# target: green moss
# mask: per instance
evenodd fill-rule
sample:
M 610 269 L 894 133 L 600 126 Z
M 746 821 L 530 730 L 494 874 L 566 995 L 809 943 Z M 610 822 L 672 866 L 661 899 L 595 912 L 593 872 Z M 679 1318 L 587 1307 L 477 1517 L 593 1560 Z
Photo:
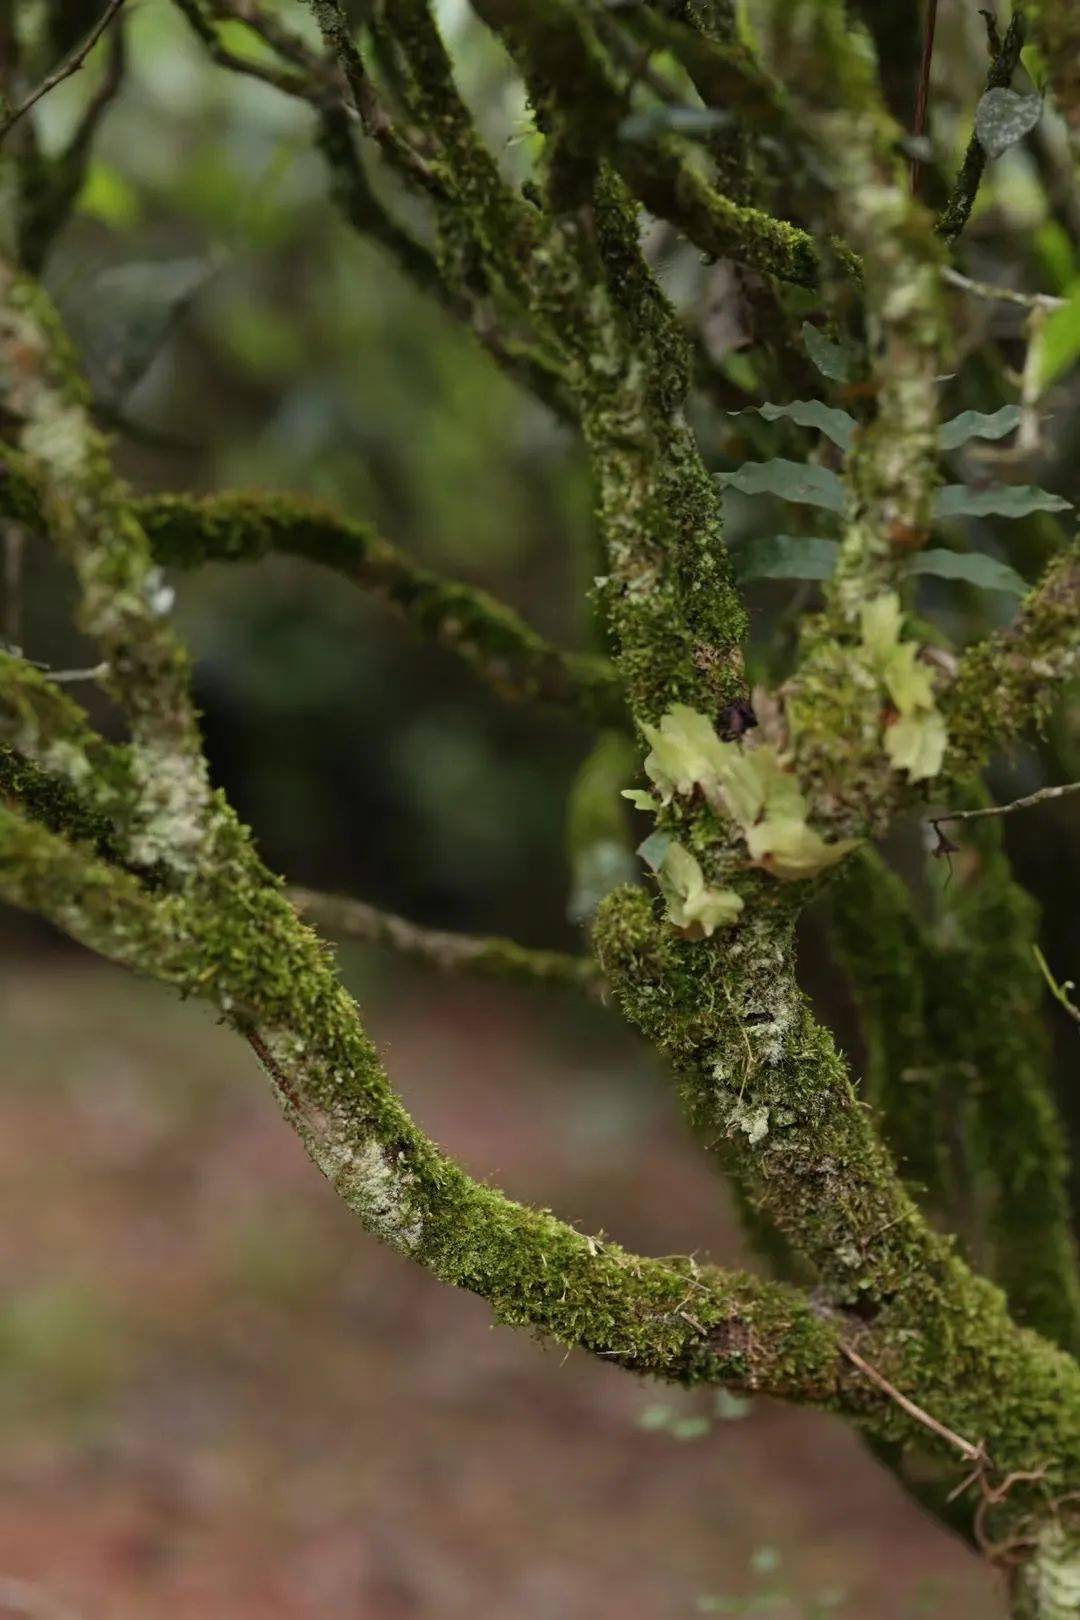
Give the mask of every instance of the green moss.
M 115 829 L 106 816 L 82 797 L 68 781 L 47 772 L 9 747 L 0 745 L 0 796 L 13 800 L 42 825 L 69 838 L 88 843 L 106 860 L 121 859 L 121 846 Z

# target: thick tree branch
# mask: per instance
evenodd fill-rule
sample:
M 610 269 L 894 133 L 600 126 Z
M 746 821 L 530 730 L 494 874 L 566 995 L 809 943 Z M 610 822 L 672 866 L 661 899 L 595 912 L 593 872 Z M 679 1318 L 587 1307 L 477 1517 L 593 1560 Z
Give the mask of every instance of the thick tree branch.
M 199 847 L 209 795 L 207 773 L 187 684 L 188 658 L 168 627 L 148 543 L 109 467 L 102 440 L 90 424 L 85 394 L 51 306 L 34 286 L 0 262 L 0 365 L 7 381 L 5 409 L 16 423 L 15 450 L 40 490 L 43 525 L 73 565 L 81 592 L 80 626 L 102 648 L 108 671 L 102 683 L 123 709 L 131 726 L 131 770 L 138 792 L 140 829 L 136 858 L 150 866 L 160 861 L 181 871 Z
M 946 1229 L 960 1234 L 970 1260 L 1002 1283 L 1016 1317 L 1074 1353 L 1080 1346 L 1080 1277 L 1070 1215 L 1064 1129 L 1052 1098 L 1040 982 L 1031 956 L 1036 926 L 1035 908 L 1011 876 L 997 833 L 984 827 L 965 852 L 962 868 L 940 893 L 934 927 L 921 925 L 905 885 L 872 851 L 860 851 L 833 889 L 833 932 L 855 989 L 868 1051 L 869 1095 L 901 1170 Z
M 1050 564 L 1042 580 L 1024 601 L 1014 624 L 972 646 L 961 659 L 957 677 L 941 699 L 951 742 L 945 768 L 960 778 L 982 763 L 993 751 L 1038 727 L 1064 683 L 1080 674 L 1080 543 L 1078 539 Z
M 501 1322 L 527 1326 L 633 1369 L 686 1383 L 720 1382 L 814 1403 L 837 1402 L 846 1383 L 834 1328 L 790 1288 L 681 1261 L 645 1259 L 511 1201 L 490 1186 L 473 1181 L 418 1131 L 397 1099 L 322 946 L 294 914 L 280 888 L 258 866 L 242 832 L 229 820 L 218 823 L 218 840 L 198 893 L 183 897 L 148 895 L 136 880 L 0 807 L 0 899 L 43 915 L 98 953 L 212 1003 L 246 1037 L 312 1158 L 368 1230 L 439 1277 L 483 1296 Z M 858 1409 L 874 1406 L 851 1380 L 845 1396 Z

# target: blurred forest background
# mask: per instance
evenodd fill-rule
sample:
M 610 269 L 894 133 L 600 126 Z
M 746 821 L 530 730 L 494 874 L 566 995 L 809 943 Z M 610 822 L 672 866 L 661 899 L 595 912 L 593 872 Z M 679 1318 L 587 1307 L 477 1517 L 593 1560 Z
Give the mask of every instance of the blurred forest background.
M 466 1620 L 660 1620 L 701 1612 L 870 1620 L 990 1620 L 998 1592 L 962 1548 L 925 1523 L 840 1426 L 810 1415 L 655 1392 L 599 1365 L 543 1351 L 365 1238 L 304 1157 L 247 1054 L 199 1011 L 91 961 L 35 921 L 2 913 L 0 944 L 0 1614 L 159 1620 Z M 135 0 L 128 19 L 129 70 L 46 278 L 82 350 L 125 474 L 142 488 L 273 487 L 315 495 L 373 523 L 416 559 L 493 588 L 555 641 L 595 645 L 586 589 L 596 570 L 587 469 L 571 433 L 500 374 L 478 346 L 336 214 L 305 110 L 268 88 L 213 67 L 167 0 Z M 591 740 L 564 717 L 510 708 L 331 576 L 280 557 L 253 568 L 216 567 L 174 582 L 217 778 L 289 881 L 358 895 L 428 923 L 577 949 L 564 804 Z M 410 1108 L 474 1173 L 654 1254 L 705 1247 L 721 1261 L 743 1256 L 737 1228 L 706 1162 L 682 1130 L 668 1081 L 610 1014 L 571 1000 L 429 978 L 373 951 L 347 946 L 342 965 Z M 718 471 L 765 453 L 804 454 L 814 442 L 791 426 L 724 414 L 768 393 L 768 365 L 728 266 L 703 264 L 652 231 L 664 283 L 701 329 L 716 387 L 698 402 L 703 445 Z M 1051 293 L 1074 285 L 1077 213 L 1048 116 L 1033 140 L 992 166 L 965 242 L 970 274 Z M 1080 965 L 1076 850 L 1066 801 L 1007 821 L 1010 853 L 1044 908 L 1044 951 L 1063 976 Z M 946 384 L 945 412 L 1012 401 L 1024 355 L 1023 310 L 956 297 L 956 377 Z M 977 6 L 942 0 L 933 94 L 931 197 L 963 151 L 986 63 Z M 472 101 L 509 169 L 527 164 L 530 126 L 520 90 L 462 3 L 440 8 Z M 27 551 L 18 638 L 33 657 L 63 668 L 87 659 L 64 630 L 69 585 L 48 549 Z M 1000 768 L 1000 797 L 1080 776 L 1075 709 Z M 814 587 L 775 582 L 751 588 L 757 672 L 775 677 Z M 1013 612 L 1010 598 L 934 580 L 919 604 L 960 641 Z M 1014 475 L 1074 496 L 1078 417 L 1059 388 L 1040 453 Z M 909 120 L 918 40 L 908 7 L 871 5 L 898 114 Z M 820 919 L 807 930 L 806 983 L 856 1056 L 859 1034 Z M 1049 546 L 1046 517 L 980 521 L 978 542 L 1030 577 Z M 42 145 L 61 144 L 103 69 L 103 52 L 38 108 Z M 731 497 L 732 543 L 793 522 L 778 506 Z M 1073 1029 L 1055 1019 L 1065 1113 L 1080 1132 Z M 922 863 L 916 828 L 892 853 L 913 877 Z

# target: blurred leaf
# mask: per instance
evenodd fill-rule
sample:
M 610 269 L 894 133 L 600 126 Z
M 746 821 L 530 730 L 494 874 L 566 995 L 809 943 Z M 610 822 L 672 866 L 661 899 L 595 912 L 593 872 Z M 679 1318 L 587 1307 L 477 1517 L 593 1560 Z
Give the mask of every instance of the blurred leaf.
M 748 462 L 731 473 L 717 475 L 721 484 L 748 494 L 770 494 L 791 502 L 816 506 L 839 513 L 843 512 L 846 502 L 845 486 L 836 474 L 820 466 L 778 458 L 763 462 Z
M 1064 293 L 1076 282 L 1078 270 L 1075 248 L 1069 233 L 1059 221 L 1051 219 L 1043 222 L 1033 236 L 1032 246 L 1037 259 L 1054 292 Z
M 836 342 L 828 338 L 816 327 L 809 322 L 803 322 L 802 332 L 807 353 L 812 362 L 823 375 L 835 381 L 850 382 L 854 370 L 855 352 L 849 344 Z
M 112 266 L 66 289 L 61 299 L 65 318 L 83 357 L 85 368 L 95 395 L 104 402 L 121 403 L 149 369 L 179 319 L 214 273 L 214 264 L 203 256 L 168 260 L 136 261 Z
M 1072 367 L 1080 356 L 1080 288 L 1064 307 L 1054 310 L 1048 317 L 1038 334 L 1038 374 L 1041 388 L 1044 390 Z
M 1032 130 L 1038 122 L 1042 111 L 1042 97 L 1037 91 L 1022 95 L 1005 88 L 993 88 L 980 99 L 975 116 L 975 132 L 988 157 L 994 159 Z
M 715 1414 L 721 1421 L 741 1421 L 749 1415 L 752 1409 L 752 1403 L 747 1397 L 736 1394 L 724 1388 L 719 1388 L 716 1393 L 714 1403 Z
M 1030 588 L 1022 576 L 1006 563 L 980 552 L 956 552 L 944 549 L 931 549 L 918 553 L 910 559 L 906 572 L 912 575 L 927 575 L 963 581 L 981 588 L 999 591 L 1018 596 L 1024 596 Z
M 673 1411 L 670 1406 L 657 1404 L 645 1408 L 638 1417 L 638 1427 L 648 1431 L 656 1431 L 668 1428 L 673 1418 Z
M 90 163 L 77 205 L 77 211 L 86 216 L 94 218 L 115 229 L 123 229 L 136 223 L 140 214 L 139 197 L 131 183 L 115 168 L 95 159 Z
M 936 517 L 943 519 L 958 516 L 978 516 L 995 515 L 1016 518 L 1024 517 L 1038 511 L 1056 512 L 1071 509 L 1073 502 L 1035 486 L 1017 485 L 995 485 L 980 490 L 961 485 L 947 485 L 939 491 L 935 508 Z
M 1017 427 L 1021 419 L 1021 409 L 1015 405 L 1007 405 L 990 414 L 967 410 L 941 425 L 939 432 L 939 448 L 943 451 L 951 451 L 976 438 L 991 440 L 1001 439 Z
M 711 1422 L 706 1416 L 694 1416 L 678 1420 L 671 1425 L 670 1432 L 673 1438 L 682 1441 L 691 1441 L 703 1438 L 711 1432 Z
M 832 539 L 781 534 L 753 539 L 739 547 L 733 558 L 738 580 L 775 579 L 823 580 L 830 578 L 835 569 L 840 543 Z
M 801 426 L 813 428 L 826 434 L 837 446 L 846 451 L 850 448 L 853 435 L 858 424 L 847 412 L 829 406 L 822 401 L 814 400 L 804 401 L 798 400 L 782 405 L 766 402 L 758 406 L 747 407 L 745 411 L 732 411 L 728 415 L 737 416 L 752 411 L 771 422 L 781 419 L 789 419 Z
M 673 133 L 690 135 L 710 133 L 716 129 L 730 126 L 734 116 L 729 112 L 703 107 L 665 105 L 634 112 L 622 120 L 618 132 L 620 138 L 630 141 L 648 139 L 656 136 Z

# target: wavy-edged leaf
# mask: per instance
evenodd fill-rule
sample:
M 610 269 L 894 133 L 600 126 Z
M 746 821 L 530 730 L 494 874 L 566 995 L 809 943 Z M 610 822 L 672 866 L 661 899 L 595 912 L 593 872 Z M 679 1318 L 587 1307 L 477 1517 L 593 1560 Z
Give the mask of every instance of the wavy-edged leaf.
M 954 450 L 973 439 L 999 440 L 1015 429 L 1020 423 L 1022 414 L 1017 405 L 1007 405 L 992 413 L 983 413 L 972 410 L 963 412 L 941 425 L 939 432 L 939 448 L 944 452 Z
M 933 576 L 962 581 L 983 589 L 994 590 L 1017 596 L 1024 596 L 1030 588 L 1021 575 L 1009 565 L 984 553 L 976 552 L 956 552 L 944 549 L 929 549 L 915 554 L 908 563 L 907 573 Z
M 844 485 L 836 474 L 820 466 L 778 458 L 762 462 L 748 462 L 731 473 L 718 475 L 720 483 L 746 494 L 769 494 L 792 502 L 820 507 L 838 513 L 843 512 L 846 499 Z
M 855 352 L 850 345 L 829 339 L 816 327 L 809 322 L 803 322 L 802 331 L 805 348 L 811 361 L 823 375 L 835 381 L 846 382 L 851 380 L 855 365 Z
M 698 927 L 709 937 L 717 927 L 725 927 L 735 922 L 743 910 L 744 902 L 737 893 L 729 889 L 716 889 L 706 884 L 701 867 L 695 856 L 683 846 L 673 841 L 669 846 L 657 871 L 658 882 L 667 906 L 668 919 L 677 927 L 684 929 Z
M 845 452 L 850 449 L 854 433 L 858 425 L 855 419 L 846 412 L 830 406 L 819 400 L 798 400 L 785 404 L 769 402 L 728 413 L 733 416 L 754 412 L 770 422 L 786 418 L 801 426 L 812 428 L 822 432 Z
M 980 100 L 975 115 L 975 132 L 987 156 L 992 160 L 1029 133 L 1038 122 L 1042 111 L 1042 99 L 1038 91 L 1022 95 L 1006 88 L 997 87 L 987 91 Z
M 809 878 L 838 863 L 859 841 L 848 838 L 829 843 L 803 819 L 781 815 L 769 815 L 746 832 L 747 845 L 753 862 L 782 881 L 797 881 Z
M 983 489 L 976 489 L 961 485 L 945 485 L 938 493 L 935 510 L 937 518 L 996 515 L 1015 518 L 1021 518 L 1038 511 L 1056 512 L 1070 509 L 1073 503 L 1062 497 L 1035 486 L 1019 485 L 993 485 Z
M 740 546 L 732 558 L 739 581 L 769 579 L 824 580 L 830 578 L 835 570 L 840 543 L 832 539 L 781 534 L 753 539 Z

